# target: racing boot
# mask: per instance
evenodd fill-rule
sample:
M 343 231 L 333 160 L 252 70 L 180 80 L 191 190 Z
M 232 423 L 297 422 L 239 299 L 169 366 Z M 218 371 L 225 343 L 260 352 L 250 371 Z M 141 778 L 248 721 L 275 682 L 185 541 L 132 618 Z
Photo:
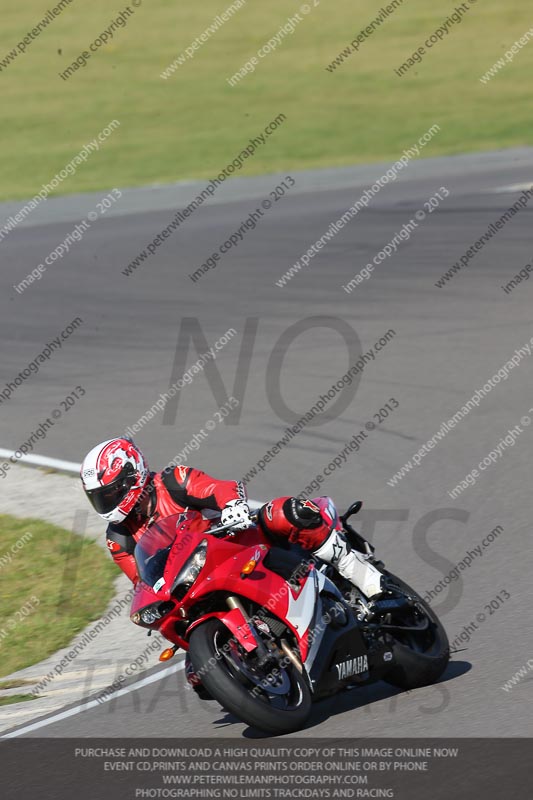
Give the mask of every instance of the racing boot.
M 369 560 L 367 556 L 352 549 L 344 537 L 334 530 L 319 548 L 313 550 L 314 555 L 333 566 L 343 577 L 349 581 L 364 595 L 368 598 L 381 594 L 385 588 L 382 581 L 383 576 Z

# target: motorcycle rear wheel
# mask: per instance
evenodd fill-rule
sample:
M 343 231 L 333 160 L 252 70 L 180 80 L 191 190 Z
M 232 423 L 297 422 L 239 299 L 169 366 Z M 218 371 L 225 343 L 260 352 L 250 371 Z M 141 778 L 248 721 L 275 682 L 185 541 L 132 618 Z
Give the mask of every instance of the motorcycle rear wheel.
M 421 608 L 429 623 L 428 631 L 424 636 L 414 633 L 397 633 L 393 630 L 391 634 L 395 641 L 393 646 L 394 656 L 394 665 L 383 678 L 389 684 L 407 690 L 433 684 L 438 681 L 448 665 L 450 657 L 449 643 L 446 632 L 441 622 L 428 604 L 405 582 L 391 573 L 386 572 L 390 582 L 398 588 L 401 593 L 407 594 L 416 599 L 417 605 Z
M 195 670 L 207 690 L 221 705 L 250 726 L 270 734 L 283 734 L 302 729 L 310 714 L 312 704 L 310 691 L 304 678 L 292 663 L 280 670 L 284 674 L 281 684 L 287 686 L 287 693 L 273 694 L 263 685 L 269 670 L 262 672 L 254 663 L 255 655 L 246 653 L 236 642 L 231 633 L 222 622 L 216 619 L 209 619 L 192 631 L 189 642 L 189 655 Z

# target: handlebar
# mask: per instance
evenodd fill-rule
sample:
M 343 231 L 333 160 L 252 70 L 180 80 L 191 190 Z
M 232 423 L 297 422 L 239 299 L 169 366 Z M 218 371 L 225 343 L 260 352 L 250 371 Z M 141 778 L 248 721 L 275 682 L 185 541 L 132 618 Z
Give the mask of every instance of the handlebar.
M 218 527 L 209 529 L 205 532 L 210 535 L 215 535 L 219 533 L 226 532 L 232 529 L 235 526 L 232 524 L 230 525 L 222 525 Z
M 235 523 L 232 524 L 222 525 L 215 528 L 212 528 L 205 532 L 211 535 L 216 535 L 221 533 L 225 533 L 232 530 L 234 527 Z M 257 521 L 258 517 L 257 511 L 249 515 L 254 523 Z

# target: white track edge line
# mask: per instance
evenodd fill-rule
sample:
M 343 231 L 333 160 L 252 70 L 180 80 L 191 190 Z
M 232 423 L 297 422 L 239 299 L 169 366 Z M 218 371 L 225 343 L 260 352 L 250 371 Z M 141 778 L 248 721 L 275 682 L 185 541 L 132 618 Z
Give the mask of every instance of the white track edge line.
M 137 690 L 162 679 L 173 673 L 183 669 L 185 664 L 185 660 L 181 660 L 180 662 L 157 672 L 135 683 L 116 691 L 112 694 L 100 700 L 92 700 L 61 712 L 49 717 L 37 721 L 12 732 L 0 736 L 0 740 L 19 737 L 25 734 L 100 706 L 107 702 Z
M 33 466 L 51 467 L 66 472 L 79 475 L 81 465 L 74 462 L 37 455 L 24 455 L 16 460 L 16 462 Z M 0 457 L 5 458 L 11 458 L 17 451 L 0 448 Z

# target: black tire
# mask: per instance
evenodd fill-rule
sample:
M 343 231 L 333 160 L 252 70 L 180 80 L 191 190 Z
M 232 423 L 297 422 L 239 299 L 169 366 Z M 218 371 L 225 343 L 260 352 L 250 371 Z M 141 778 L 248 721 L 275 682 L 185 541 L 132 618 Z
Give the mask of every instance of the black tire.
M 390 582 L 402 591 L 417 599 L 418 605 L 422 608 L 430 623 L 428 633 L 423 642 L 417 640 L 417 635 L 403 634 L 397 638 L 396 632 L 392 630 L 391 634 L 396 640 L 392 647 L 394 654 L 394 665 L 384 678 L 387 683 L 406 690 L 417 688 L 435 683 L 445 671 L 450 659 L 449 644 L 445 629 L 429 605 L 406 583 L 391 573 L 386 572 Z
M 259 688 L 242 673 L 233 668 L 228 656 L 221 651 L 221 647 L 231 641 L 235 643 L 231 633 L 222 622 L 216 619 L 210 619 L 193 630 L 189 642 L 189 655 L 195 670 L 207 690 L 221 705 L 250 726 L 270 734 L 283 734 L 302 729 L 311 711 L 311 696 L 306 681 L 292 663 L 285 670 L 290 686 L 290 692 L 285 702 L 286 708 L 275 707 L 269 700 L 267 691 Z

